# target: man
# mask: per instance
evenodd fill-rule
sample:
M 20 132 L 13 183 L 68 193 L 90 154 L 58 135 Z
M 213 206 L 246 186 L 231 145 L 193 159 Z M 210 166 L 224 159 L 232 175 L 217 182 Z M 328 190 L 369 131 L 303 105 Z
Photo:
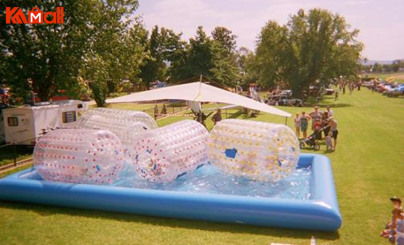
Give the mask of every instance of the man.
M 159 106 L 155 105 L 154 110 L 154 115 L 155 121 L 157 119 L 158 115 L 158 107 Z
M 330 117 L 329 119 L 329 123 L 330 129 L 332 133 L 332 137 L 334 140 L 333 149 L 331 149 L 335 151 L 337 143 L 338 129 L 338 124 L 337 120 L 334 119 L 336 118 Z
M 333 112 L 330 107 L 331 106 L 327 106 L 326 109 L 326 111 L 328 115 L 328 117 L 333 117 L 334 116 Z

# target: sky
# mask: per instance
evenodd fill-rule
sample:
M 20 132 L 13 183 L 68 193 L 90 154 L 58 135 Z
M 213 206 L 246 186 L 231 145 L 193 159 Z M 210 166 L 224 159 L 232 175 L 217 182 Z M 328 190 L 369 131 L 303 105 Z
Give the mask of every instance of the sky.
M 326 9 L 333 13 L 337 13 L 343 16 L 351 27 L 349 30 L 360 29 L 357 39 L 365 45 L 362 56 L 370 60 L 389 60 L 404 59 L 404 0 L 273 0 L 139 0 L 138 15 L 142 16 L 146 28 L 150 30 L 156 25 L 174 30 L 177 33 L 183 33 L 182 37 L 185 41 L 196 35 L 197 26 L 203 26 L 206 33 L 210 33 L 215 27 L 220 26 L 228 28 L 237 36 L 237 44 L 239 48 L 243 46 L 251 50 L 255 49 L 257 38 L 263 26 L 270 20 L 275 20 L 281 25 L 286 24 L 292 14 L 296 14 L 299 9 L 308 10 L 314 8 L 321 8 Z

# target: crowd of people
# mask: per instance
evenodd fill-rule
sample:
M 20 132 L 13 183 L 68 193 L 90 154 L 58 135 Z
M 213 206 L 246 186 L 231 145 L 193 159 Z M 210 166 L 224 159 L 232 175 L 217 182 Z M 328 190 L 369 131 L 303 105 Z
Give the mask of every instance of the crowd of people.
M 392 197 L 390 199 L 393 205 L 392 214 L 392 220 L 387 223 L 385 229 L 381 233 L 380 235 L 385 238 L 388 238 L 391 243 L 398 245 L 404 245 L 404 213 L 402 209 L 401 203 L 401 199 L 397 197 Z
M 294 119 L 296 134 L 299 139 L 301 132 L 304 140 L 308 137 L 307 134 L 309 123 L 311 120 L 311 130 L 316 136 L 318 141 L 322 139 L 324 133 L 324 139 L 327 146 L 327 149 L 335 151 L 337 145 L 338 129 L 338 123 L 335 117 L 334 113 L 328 105 L 323 113 L 318 106 L 315 106 L 312 112 L 308 114 L 304 111 L 300 114 L 297 113 Z

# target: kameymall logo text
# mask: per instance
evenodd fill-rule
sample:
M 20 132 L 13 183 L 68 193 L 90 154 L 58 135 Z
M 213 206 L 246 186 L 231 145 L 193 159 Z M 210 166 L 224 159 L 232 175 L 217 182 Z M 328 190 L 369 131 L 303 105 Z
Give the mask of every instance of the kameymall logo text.
M 17 7 L 9 8 L 11 7 L 6 7 L 6 23 L 9 24 L 13 23 L 14 24 L 44 24 L 42 23 L 51 24 L 63 24 L 63 18 L 64 16 L 63 7 L 57 7 L 56 12 L 47 12 L 43 13 L 38 7 L 34 7 L 31 11 L 28 11 L 28 22 L 26 17 L 21 8 Z

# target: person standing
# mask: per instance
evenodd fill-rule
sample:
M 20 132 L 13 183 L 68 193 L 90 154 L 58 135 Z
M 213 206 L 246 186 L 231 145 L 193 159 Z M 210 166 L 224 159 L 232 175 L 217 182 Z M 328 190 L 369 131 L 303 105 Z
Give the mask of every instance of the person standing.
M 331 133 L 332 131 L 332 138 L 334 139 L 333 150 L 335 151 L 337 143 L 338 131 L 338 124 L 337 119 L 336 121 L 334 117 L 330 117 L 329 119 L 330 123 L 329 122 Z
M 329 115 L 327 111 L 323 113 L 322 117 L 321 126 L 323 130 L 324 134 L 324 136 L 325 138 L 328 134 L 330 130 L 330 126 L 328 125 L 329 123 L 328 121 Z
M 154 119 L 156 120 L 158 116 L 158 107 L 159 106 L 155 105 L 154 110 Z
M 306 115 L 305 112 L 302 112 L 302 114 L 300 118 L 300 122 L 301 130 L 303 134 L 303 138 L 305 139 L 307 138 L 307 134 L 308 122 L 310 120 L 310 116 Z
M 327 106 L 326 108 L 327 116 L 329 117 L 333 117 L 334 115 L 333 111 L 331 110 L 330 106 Z M 326 119 L 328 119 L 327 117 Z
M 309 115 L 312 120 L 312 129 L 314 132 L 314 123 L 318 121 L 319 119 L 321 124 L 322 114 L 323 113 L 319 110 L 317 104 L 314 108 L 314 112 L 313 110 Z
M 297 113 L 294 119 L 296 134 L 297 137 L 300 138 L 300 132 L 301 124 L 300 115 Z

